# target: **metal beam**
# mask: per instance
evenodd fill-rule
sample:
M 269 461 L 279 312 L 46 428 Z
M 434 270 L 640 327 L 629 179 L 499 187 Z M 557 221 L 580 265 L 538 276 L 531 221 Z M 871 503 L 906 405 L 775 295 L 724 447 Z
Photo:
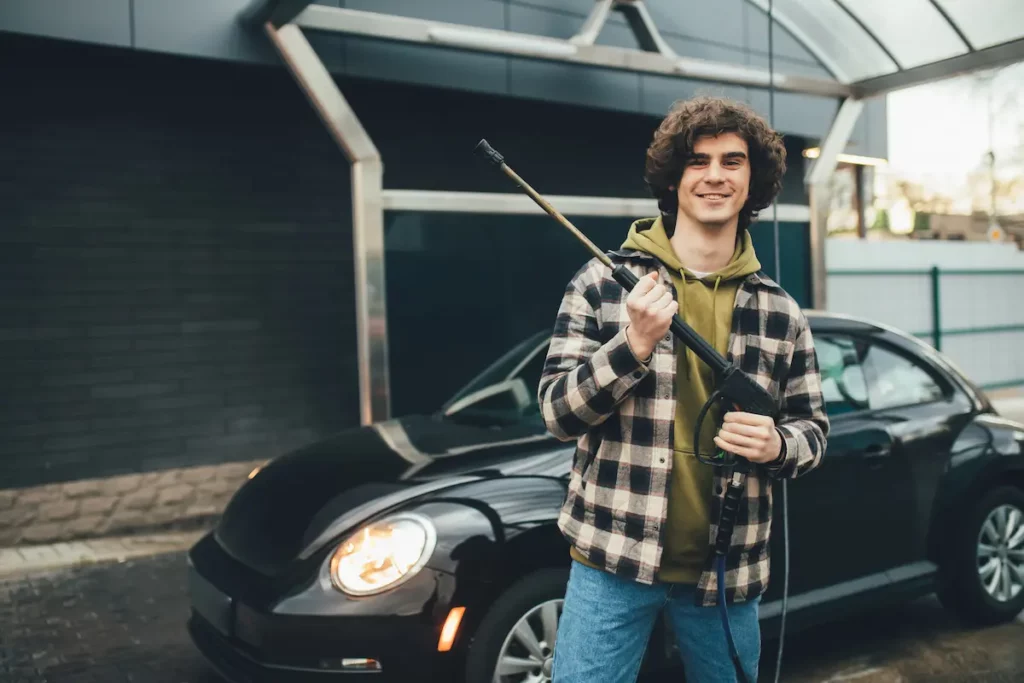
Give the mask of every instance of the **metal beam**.
M 904 68 L 899 61 L 886 45 L 872 29 L 855 13 L 845 4 L 850 0 L 834 0 L 834 4 L 851 18 L 861 29 L 883 52 L 900 71 Z
M 929 0 L 933 7 L 954 30 L 968 51 L 972 52 L 976 49 L 967 37 L 960 26 L 937 0 Z
M 844 151 L 859 117 L 863 110 L 865 104 L 863 100 L 848 98 L 841 105 L 820 148 L 819 154 L 811 163 L 805 173 L 805 184 L 814 185 L 828 181 L 835 169 L 839 154 Z
M 261 26 L 269 22 L 276 27 L 280 27 L 290 22 L 311 4 L 311 0 L 252 0 L 249 5 L 238 14 L 243 22 Z
M 663 38 L 657 28 L 645 5 L 643 0 L 617 0 L 616 9 L 624 15 L 639 44 L 644 51 L 656 52 L 672 60 L 680 58 Z
M 857 121 L 864 107 L 864 101 L 848 98 L 841 105 L 821 146 L 820 153 L 805 173 L 805 181 L 810 201 L 810 242 L 811 262 L 812 308 L 824 310 L 827 304 L 827 265 L 825 261 L 825 248 L 827 236 L 827 224 L 831 203 L 830 180 L 835 170 L 839 154 L 845 149 Z
M 774 22 L 786 30 L 789 34 L 824 66 L 838 82 L 844 82 L 848 80 L 848 76 L 839 66 L 829 53 L 816 42 L 783 12 L 780 13 L 779 9 L 772 4 L 771 11 Z M 746 0 L 752 5 L 758 8 L 767 15 L 769 10 L 769 0 Z
M 1019 62 L 1024 61 L 1024 39 L 1016 40 L 894 73 L 862 80 L 849 84 L 855 96 L 859 98 L 870 98 L 894 91 L 987 69 L 1000 67 Z
M 366 425 L 390 417 L 390 401 L 384 259 L 382 184 L 383 168 L 380 155 L 372 140 L 300 29 L 294 23 L 278 28 L 268 21 L 263 25 L 274 46 L 334 140 L 345 153 L 351 165 L 351 184 L 356 307 L 356 327 L 360 414 L 361 424 Z
M 547 215 L 532 199 L 523 194 L 449 191 L 384 189 L 382 193 L 383 210 L 390 211 L 497 214 Z M 659 211 L 656 200 L 652 199 L 621 197 L 550 195 L 545 198 L 564 215 L 635 218 L 657 215 Z M 779 220 L 785 222 L 809 222 L 811 210 L 807 206 L 783 204 L 777 206 Z M 772 206 L 758 212 L 762 218 L 771 215 Z
M 595 4 L 582 27 L 569 41 L 576 45 L 593 45 L 598 37 L 606 22 L 612 7 L 617 0 L 596 0 Z
M 310 30 L 333 32 L 414 44 L 441 46 L 491 54 L 498 54 L 633 72 L 654 74 L 723 84 L 767 88 L 772 81 L 768 70 L 697 59 L 668 57 L 663 54 L 641 50 L 597 45 L 588 45 L 561 39 L 348 9 L 311 5 L 295 18 L 295 24 Z M 836 97 L 850 96 L 850 87 L 835 80 L 775 73 L 774 84 L 776 90 Z

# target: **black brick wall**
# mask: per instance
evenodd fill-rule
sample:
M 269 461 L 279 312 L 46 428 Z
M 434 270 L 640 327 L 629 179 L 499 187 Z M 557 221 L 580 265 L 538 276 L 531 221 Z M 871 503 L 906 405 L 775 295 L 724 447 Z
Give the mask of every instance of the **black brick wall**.
M 7 40 L 0 39 L 4 106 L 0 108 L 0 430 L 0 488 L 268 456 L 358 421 L 348 165 L 288 76 L 280 71 L 28 40 Z

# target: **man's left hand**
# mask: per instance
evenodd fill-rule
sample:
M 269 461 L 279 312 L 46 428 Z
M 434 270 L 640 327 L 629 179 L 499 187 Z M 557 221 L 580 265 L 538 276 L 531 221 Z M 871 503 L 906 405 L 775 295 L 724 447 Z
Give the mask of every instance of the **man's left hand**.
M 766 463 L 775 460 L 780 454 L 783 443 L 771 417 L 743 412 L 727 412 L 724 417 L 722 426 L 714 440 L 716 445 L 723 450 L 756 463 Z

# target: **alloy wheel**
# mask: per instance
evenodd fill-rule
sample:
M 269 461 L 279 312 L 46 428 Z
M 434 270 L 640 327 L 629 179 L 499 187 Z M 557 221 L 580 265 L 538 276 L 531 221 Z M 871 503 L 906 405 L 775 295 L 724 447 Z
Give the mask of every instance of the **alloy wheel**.
M 550 683 L 552 679 L 553 656 L 558 623 L 562 611 L 563 599 L 556 599 L 544 602 L 535 606 L 519 619 L 504 640 L 498 655 L 494 674 L 493 683 Z
M 980 580 L 987 594 L 997 601 L 1003 603 L 1013 600 L 1024 588 L 1024 513 L 1013 504 L 1005 504 L 997 507 L 990 513 L 983 524 L 978 536 L 977 547 L 977 569 Z

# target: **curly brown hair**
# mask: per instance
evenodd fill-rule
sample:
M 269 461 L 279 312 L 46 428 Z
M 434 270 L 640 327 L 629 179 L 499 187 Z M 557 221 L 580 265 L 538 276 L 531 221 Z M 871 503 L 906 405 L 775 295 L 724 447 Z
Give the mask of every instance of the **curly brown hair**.
M 675 214 L 678 207 L 677 194 L 669 187 L 678 186 L 686 164 L 692 155 L 695 142 L 701 137 L 731 132 L 739 134 L 748 144 L 751 169 L 751 178 L 748 198 L 739 214 L 739 230 L 746 229 L 757 216 L 758 212 L 768 207 L 779 193 L 786 170 L 786 150 L 781 135 L 773 130 L 764 119 L 746 104 L 719 97 L 703 96 L 676 102 L 659 126 L 647 151 L 644 179 L 663 214 Z

